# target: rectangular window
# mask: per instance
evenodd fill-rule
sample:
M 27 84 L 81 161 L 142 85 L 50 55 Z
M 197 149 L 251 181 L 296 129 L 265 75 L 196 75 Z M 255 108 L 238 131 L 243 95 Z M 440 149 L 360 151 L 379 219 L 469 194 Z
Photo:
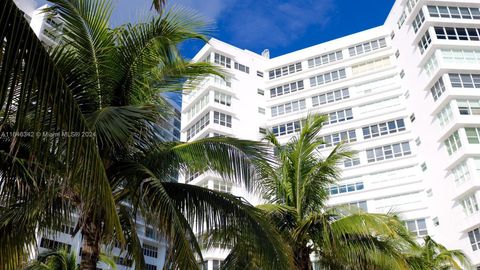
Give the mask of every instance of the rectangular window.
M 357 45 L 349 48 L 349 53 L 351 57 L 362 54 L 367 53 L 371 51 L 373 51 L 386 47 L 386 42 L 385 38 L 381 38 L 381 39 L 371 41 L 360 44 Z
M 214 55 L 214 63 L 218 64 L 219 65 L 227 68 L 231 68 L 231 58 L 229 58 L 220 54 L 216 53 Z
M 306 109 L 306 101 L 307 100 L 303 99 L 302 100 L 298 100 L 290 102 L 276 106 L 271 107 L 271 116 L 274 117 L 294 112 L 297 112 Z
M 480 74 L 458 74 L 450 73 L 449 76 L 452 86 L 452 87 L 457 88 L 480 88 Z
M 391 62 L 389 57 L 385 57 L 385 58 L 376 59 L 371 61 L 366 62 L 356 65 L 352 66 L 352 74 L 357 74 L 366 72 L 370 72 L 376 70 L 389 66 L 390 66 Z
M 265 108 L 259 107 L 258 108 L 258 113 L 263 114 L 267 113 L 266 112 Z
M 429 46 L 431 43 L 431 37 L 428 31 L 428 29 L 421 39 L 418 44 L 419 50 L 420 48 L 420 53 L 423 54 Z
M 325 54 L 324 54 L 320 56 L 313 58 L 308 59 L 308 67 L 311 68 L 319 66 L 328 64 L 333 62 L 338 61 L 343 59 L 343 55 L 342 51 L 339 51 L 331 53 Z
M 224 181 L 219 181 L 215 180 L 213 184 L 213 189 L 217 191 L 226 193 L 230 193 L 232 189 L 232 184 Z
M 232 96 L 218 91 L 215 91 L 214 94 L 214 99 L 215 103 L 217 103 L 228 106 L 232 106 L 231 105 Z
M 473 7 L 469 7 L 437 6 L 433 6 L 429 5 L 428 8 L 429 13 L 431 17 L 438 18 L 467 19 L 471 19 L 480 20 L 480 9 L 478 8 Z
M 145 229 L 145 236 L 151 239 L 155 239 L 155 240 L 157 239 L 157 235 L 156 231 L 153 228 L 147 227 Z
M 407 229 L 417 237 L 421 237 L 427 235 L 428 235 L 427 226 L 426 228 L 426 223 L 425 219 L 419 219 L 415 220 L 410 220 L 405 222 Z
M 466 160 L 459 165 L 451 170 L 451 172 L 454 178 L 456 184 L 459 185 L 471 179 L 471 177 L 469 169 Z
M 476 194 L 474 193 L 467 196 L 460 200 L 460 204 L 461 204 L 465 214 L 468 216 L 470 216 L 474 214 L 479 212 L 480 210 L 476 196 Z
M 236 61 L 234 64 L 234 68 L 245 73 L 249 74 L 249 67 L 238 63 Z
M 197 134 L 207 126 L 209 125 L 209 112 L 204 115 L 204 116 L 188 129 L 187 130 L 187 140 L 189 140 Z
M 298 72 L 302 71 L 302 63 L 300 62 L 293 64 L 274 69 L 269 71 L 269 78 L 270 80 L 278 78 L 292 74 Z
M 282 136 L 295 133 L 300 131 L 301 129 L 301 121 L 297 120 L 297 121 L 281 124 L 277 126 L 273 126 L 272 129 L 272 133 L 276 136 Z
M 215 111 L 214 112 L 214 123 L 217 124 L 227 127 L 231 128 L 232 126 L 232 117 L 233 116 L 229 115 Z
M 357 201 L 359 202 L 355 202 L 349 203 L 349 206 L 354 208 L 359 209 L 366 212 L 368 211 L 367 202 L 365 201 Z
M 257 94 L 264 96 L 265 92 L 263 89 L 257 89 Z
M 417 33 L 420 28 L 424 22 L 425 21 L 425 17 L 423 12 L 424 11 L 420 10 L 414 20 L 412 24 L 413 28 L 415 33 Z
M 220 270 L 221 268 L 222 262 L 224 261 L 218 260 L 213 260 L 212 263 L 213 261 L 213 266 L 212 270 Z
M 480 100 L 457 100 L 457 103 L 460 115 L 480 115 Z
M 457 151 L 458 149 L 462 147 L 462 146 L 458 132 L 459 131 L 455 131 L 451 136 L 444 141 L 444 144 L 446 148 L 449 155 L 451 155 Z
M 357 141 L 356 133 L 355 130 L 348 130 L 350 131 L 345 131 L 328 135 L 322 137 L 324 144 L 320 145 L 319 148 L 321 149 L 338 145 L 341 142 L 348 143 Z
M 398 29 L 402 29 L 401 28 L 403 25 L 405 21 L 407 16 L 405 12 L 405 10 L 401 15 L 397 23 L 398 27 Z
M 150 245 L 144 243 L 142 246 L 143 255 L 146 256 L 154 258 L 157 258 L 158 256 L 158 248 L 154 246 Z
M 346 193 L 349 193 L 362 190 L 364 189 L 364 183 L 362 182 L 356 182 L 358 183 L 354 183 L 342 185 L 331 186 L 329 190 L 330 194 L 330 195 L 334 195 Z
M 329 113 L 327 114 L 328 116 L 328 120 L 323 124 L 325 125 L 337 123 L 346 121 L 351 120 L 353 119 L 353 115 L 351 107 L 347 109 Z
M 474 28 L 462 28 L 456 27 L 458 28 L 450 27 L 435 27 L 435 32 L 438 39 L 447 40 L 456 40 L 475 41 L 479 41 L 480 39 L 480 29 Z
M 480 228 L 477 228 L 473 230 L 468 232 L 468 234 L 471 246 L 473 251 L 480 249 Z
M 187 116 L 187 120 L 191 120 L 193 118 L 208 105 L 209 100 L 209 96 L 208 93 L 203 96 L 187 111 L 185 113 Z
M 367 158 L 368 163 L 376 162 L 400 157 L 409 155 L 411 154 L 411 150 L 409 142 L 401 142 L 403 143 L 392 144 L 366 150 Z
M 476 64 L 480 63 L 480 50 L 472 50 L 450 49 L 441 49 L 440 51 L 443 59 L 445 63 L 456 64 Z
M 71 248 L 71 246 L 72 245 L 61 242 L 45 238 L 42 238 L 40 243 L 40 247 L 51 250 L 59 250 L 64 249 L 70 252 Z
M 419 0 L 408 0 L 407 5 L 408 12 L 411 12 L 415 7 Z
M 145 270 L 157 270 L 157 266 L 149 264 L 146 263 L 145 266 Z
M 364 139 L 368 139 L 376 137 L 383 136 L 407 130 L 406 129 L 404 119 L 396 119 L 398 120 L 387 121 L 389 122 L 384 122 L 368 126 L 362 127 L 362 130 Z
M 436 71 L 438 67 L 438 63 L 437 59 L 436 54 L 433 54 L 426 62 L 423 67 L 423 71 L 426 72 L 427 75 L 430 76 Z
M 312 103 L 313 107 L 317 107 L 317 106 L 329 103 L 331 103 L 350 98 L 349 88 L 344 88 L 346 89 L 336 90 L 327 93 L 312 97 Z
M 344 161 L 344 167 L 346 168 L 353 167 L 359 165 L 360 165 L 360 159 L 358 158 L 346 158 Z
M 327 73 L 314 76 L 309 79 L 311 88 L 312 87 L 322 85 L 336 81 L 346 78 L 346 74 L 345 69 L 339 69 L 341 70 L 336 70 L 332 72 Z
M 465 130 L 469 144 L 480 144 L 480 128 L 472 128 L 466 127 Z
M 430 90 L 434 101 L 437 101 L 445 91 L 446 90 L 445 85 L 442 78 L 440 78 L 433 86 Z
M 280 86 L 270 89 L 270 96 L 271 98 L 280 96 L 299 91 L 304 89 L 304 81 L 302 80 L 300 81 L 294 82 Z
M 437 115 L 437 120 L 442 128 L 446 126 L 452 119 L 453 118 L 453 114 L 451 108 L 450 103 L 446 105 Z
M 257 71 L 257 76 L 263 78 L 264 77 L 264 73 L 260 71 Z

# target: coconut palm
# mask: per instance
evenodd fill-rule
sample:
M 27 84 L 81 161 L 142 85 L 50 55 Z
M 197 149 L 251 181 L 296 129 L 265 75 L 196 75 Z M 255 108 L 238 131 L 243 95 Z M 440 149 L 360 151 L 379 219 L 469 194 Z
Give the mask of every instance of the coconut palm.
M 62 22 L 62 44 L 47 52 L 31 30 L 22 14 L 11 0 L 6 0 L 0 14 L 0 134 L 0 269 L 15 269 L 35 245 L 37 231 L 59 230 L 62 226 L 77 223 L 75 230 L 83 235 L 80 269 L 95 269 L 101 253 L 101 245 L 112 245 L 116 240 L 134 258 L 136 269 L 143 269 L 144 262 L 135 222 L 139 214 L 164 237 L 169 247 L 167 261 L 169 267 L 179 269 L 195 269 L 201 254 L 193 231 L 208 231 L 214 228 L 237 227 L 256 244 L 262 243 L 267 247 L 258 255 L 281 269 L 289 266 L 288 249 L 275 236 L 278 232 L 262 219 L 261 212 L 239 198 L 226 194 L 173 181 L 179 170 L 213 171 L 234 182 L 250 187 L 256 167 L 252 164 L 261 163 L 266 148 L 263 144 L 227 138 L 211 138 L 188 143 L 159 141 L 158 130 L 169 114 L 160 92 L 180 90 L 183 85 L 192 86 L 208 74 L 219 74 L 218 70 L 207 63 L 189 63 L 178 53 L 178 45 L 189 39 L 205 40 L 204 32 L 208 29 L 197 15 L 181 10 L 164 12 L 143 22 L 111 28 L 109 22 L 112 6 L 107 0 L 51 0 L 53 6 L 46 11 L 56 15 Z
M 453 269 L 457 270 L 466 269 L 471 269 L 472 267 L 471 263 L 468 257 L 460 250 L 448 250 L 447 248 L 433 240 L 430 236 L 423 237 L 423 244 L 409 257 L 409 261 L 413 269 L 424 270 L 422 269 L 441 270 Z
M 325 158 L 320 154 L 319 147 L 324 143 L 318 134 L 326 117 L 318 115 L 310 115 L 302 124 L 302 129 L 299 134 L 282 146 L 272 133 L 265 138 L 273 145 L 276 164 L 264 166 L 261 171 L 260 189 L 267 203 L 258 207 L 281 233 L 285 242 L 293 249 L 295 269 L 306 270 L 312 269 L 311 256 L 315 255 L 322 269 L 408 269 L 408 264 L 402 252 L 416 245 L 404 226 L 395 215 L 371 214 L 350 207 L 330 207 L 326 205 L 329 194 L 329 186 L 339 179 L 340 172 L 338 164 L 345 158 L 351 155 L 342 144 L 337 145 Z M 273 269 L 255 256 L 262 246 L 254 247 L 245 237 L 245 242 L 241 242 L 234 246 L 225 263 L 225 269 Z M 213 241 L 217 238 L 227 238 L 235 234 L 235 230 L 218 230 L 207 236 L 207 240 Z
M 57 251 L 47 251 L 39 254 L 36 260 L 32 262 L 23 269 L 25 270 L 78 270 L 79 268 L 77 264 L 77 256 L 74 254 L 62 249 Z

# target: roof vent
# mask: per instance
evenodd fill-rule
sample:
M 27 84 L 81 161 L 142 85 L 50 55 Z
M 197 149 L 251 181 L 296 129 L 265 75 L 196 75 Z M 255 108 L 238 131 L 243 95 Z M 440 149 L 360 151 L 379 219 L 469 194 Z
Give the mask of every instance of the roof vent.
M 264 58 L 269 59 L 270 59 L 270 51 L 268 49 L 264 49 L 266 50 L 263 50 L 262 55 Z

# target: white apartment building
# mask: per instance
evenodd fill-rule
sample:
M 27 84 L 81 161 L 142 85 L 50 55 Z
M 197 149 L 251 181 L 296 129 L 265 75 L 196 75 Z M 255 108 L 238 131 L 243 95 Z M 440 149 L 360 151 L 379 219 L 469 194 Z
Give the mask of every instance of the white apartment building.
M 182 140 L 193 140 L 209 136 L 225 135 L 246 139 L 260 140 L 267 129 L 273 131 L 281 142 L 286 142 L 301 129 L 302 119 L 313 113 L 327 114 L 330 118 L 322 132 L 327 145 L 322 151 L 327 154 L 340 141 L 348 142 L 351 149 L 359 152 L 355 158 L 345 161 L 341 183 L 331 187 L 330 205 L 353 204 L 369 212 L 382 213 L 393 211 L 399 214 L 408 228 L 419 237 L 428 234 L 451 249 L 462 249 L 470 258 L 476 267 L 480 267 L 480 132 L 480 2 L 476 0 L 397 0 L 384 24 L 375 28 L 270 59 L 267 50 L 261 55 L 213 39 L 197 53 L 193 61 L 208 61 L 222 66 L 230 73 L 226 81 L 214 77 L 206 79 L 197 89 L 184 97 L 182 112 Z M 187 174 L 182 181 L 247 197 L 253 203 L 258 203 L 255 198 L 212 174 Z M 204 252 L 204 269 L 217 270 L 228 252 L 215 248 Z
M 17 6 L 25 13 L 25 17 L 35 33 L 46 47 L 55 46 L 61 42 L 61 20 L 55 17 L 50 17 L 41 10 L 49 6 L 45 5 L 39 7 L 37 2 L 33 0 L 14 0 Z M 141 243 L 146 265 L 145 270 L 158 270 L 163 269 L 165 261 L 167 246 L 166 241 L 155 231 L 153 227 L 146 224 L 142 217 L 138 217 L 136 221 L 137 225 L 137 232 Z M 82 238 L 80 233 L 74 233 L 75 223 L 70 226 L 64 226 L 63 230 L 46 233 L 39 233 L 37 237 L 37 252 L 42 252 L 48 250 L 54 250 L 62 248 L 72 251 L 78 255 L 77 261 L 80 262 L 81 249 L 82 245 Z M 166 96 L 166 100 L 171 108 L 172 112 L 171 116 L 165 118 L 157 130 L 160 141 L 178 141 L 180 138 L 180 116 L 181 118 L 180 106 Z M 104 252 L 112 257 L 116 263 L 118 270 L 123 270 L 134 269 L 134 262 L 117 246 L 110 249 L 105 248 Z M 110 269 L 110 267 L 100 262 L 96 269 Z M 36 254 L 32 254 L 33 259 Z

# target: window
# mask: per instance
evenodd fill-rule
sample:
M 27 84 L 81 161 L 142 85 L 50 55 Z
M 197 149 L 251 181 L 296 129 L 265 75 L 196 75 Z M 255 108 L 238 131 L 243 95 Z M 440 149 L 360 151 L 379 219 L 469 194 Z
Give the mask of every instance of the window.
M 301 125 L 300 121 L 293 121 L 295 122 L 284 123 L 286 124 L 281 124 L 277 126 L 273 126 L 272 129 L 273 134 L 276 136 L 281 136 L 290 134 L 298 132 L 301 130 Z
M 348 130 L 350 131 L 345 131 L 328 135 L 322 137 L 324 144 L 322 144 L 318 147 L 321 149 L 338 145 L 341 142 L 346 142 L 348 143 L 357 141 L 356 133 L 355 130 Z
M 266 112 L 265 108 L 259 107 L 258 108 L 258 113 L 263 114 L 267 113 Z
M 422 55 L 424 53 L 431 43 L 431 37 L 428 31 L 428 29 L 426 32 L 419 42 L 418 45 L 419 48 Z
M 452 86 L 452 87 L 457 88 L 480 88 L 480 74 L 456 74 L 450 73 L 449 76 Z
M 472 246 L 472 250 L 475 251 L 479 249 L 480 249 L 480 228 L 477 228 L 473 230 L 468 232 L 468 234 L 471 246 Z
M 386 42 L 385 38 L 380 38 L 382 39 L 375 40 L 360 44 L 357 45 L 349 48 L 349 53 L 351 57 L 380 49 L 386 47 Z
M 433 73 L 438 67 L 438 63 L 437 59 L 436 54 L 433 54 L 426 62 L 423 67 L 423 71 L 429 76 L 431 76 Z
M 249 67 L 238 63 L 236 61 L 234 64 L 234 68 L 238 70 L 246 73 L 249 74 Z
M 264 73 L 260 71 L 257 71 L 257 75 L 258 77 L 262 77 L 263 78 L 264 77 Z
M 429 4 L 428 9 L 429 13 L 431 17 L 438 18 L 469 19 L 473 19 L 480 20 L 480 10 L 479 8 L 469 7 L 435 6 L 430 6 Z
M 451 49 L 441 49 L 440 51 L 443 59 L 445 63 L 462 64 L 476 64 L 480 63 L 480 50 L 473 50 Z
M 389 56 L 384 58 L 377 59 L 370 61 L 366 62 L 356 65 L 352 66 L 352 74 L 357 74 L 366 72 L 370 72 L 374 70 L 380 69 L 384 67 L 390 66 L 390 60 Z
M 157 266 L 149 264 L 146 263 L 145 266 L 145 270 L 157 270 Z
M 405 130 L 405 124 L 403 119 L 396 119 L 398 120 L 387 121 L 389 122 L 384 122 L 368 126 L 362 127 L 362 130 L 364 139 L 368 139 L 376 137 L 383 136 L 390 134 L 396 133 Z
M 395 32 L 393 29 L 392 32 L 390 34 L 390 39 L 393 40 L 395 36 Z
M 145 229 L 145 236 L 151 239 L 155 239 L 155 240 L 157 239 L 157 235 L 156 231 L 153 228 L 147 227 Z
M 230 88 L 231 86 L 231 78 L 226 77 L 224 78 L 223 78 L 219 76 L 213 76 L 214 80 L 214 84 L 221 87 L 225 87 Z
M 209 125 L 209 113 L 207 113 L 198 121 L 191 127 L 188 129 L 187 130 L 187 140 L 189 140 L 197 134 L 207 126 Z
M 57 241 L 45 238 L 42 238 L 40 243 L 40 247 L 47 249 L 54 250 L 59 250 L 64 249 L 70 252 L 71 248 L 71 245 Z
M 208 93 L 207 93 L 198 100 L 185 114 L 187 115 L 187 119 L 188 121 L 195 117 L 197 114 L 207 106 L 209 101 L 209 97 Z
M 360 159 L 358 158 L 346 158 L 344 161 L 344 167 L 346 168 L 353 167 L 359 165 L 360 165 Z
M 420 28 L 424 22 L 425 21 L 425 17 L 423 12 L 421 9 L 415 18 L 412 24 L 414 31 L 414 33 L 417 33 Z
M 222 262 L 224 261 L 218 260 L 214 260 L 212 261 L 213 263 L 213 268 L 211 269 L 216 270 L 220 270 L 221 268 Z
M 342 51 L 339 51 L 327 54 L 326 54 L 313 58 L 308 59 L 308 67 L 311 68 L 323 65 L 337 61 L 342 60 L 343 58 L 343 56 Z
M 435 226 L 439 226 L 440 225 L 438 217 L 436 217 L 432 219 L 432 221 L 434 225 Z
M 452 119 L 453 118 L 453 114 L 451 108 L 450 103 L 446 105 L 437 115 L 437 120 L 442 128 L 446 126 Z
M 282 77 L 283 76 L 287 76 L 287 75 L 302 71 L 302 66 L 301 62 L 299 62 L 294 64 L 293 64 L 279 68 L 269 71 L 269 78 L 270 80 Z
M 460 115 L 480 115 L 480 100 L 457 100 L 457 103 Z
M 264 128 L 259 128 L 259 133 L 264 134 L 268 133 L 266 132 L 268 131 Z
M 129 267 L 131 267 L 133 264 L 133 260 L 128 258 L 118 256 L 114 256 L 114 260 L 116 264 L 123 265 Z
M 351 108 L 347 109 L 334 112 L 328 113 L 328 120 L 323 124 L 325 125 L 337 123 L 346 121 L 351 120 L 353 119 L 353 115 L 352 110 Z
M 313 96 L 312 99 L 312 103 L 313 107 L 316 107 L 323 104 L 331 103 L 342 100 L 350 98 L 349 88 L 344 88 L 346 89 L 337 90 L 325 93 L 317 96 Z
M 392 144 L 366 150 L 367 158 L 368 163 L 376 162 L 400 157 L 410 155 L 411 153 L 409 142 L 401 142 L 403 143 Z
M 214 94 L 214 99 L 215 103 L 217 103 L 228 106 L 231 106 L 231 102 L 232 96 L 221 92 L 215 91 Z
M 232 184 L 224 181 L 214 181 L 213 185 L 213 189 L 217 191 L 226 193 L 230 193 L 232 188 Z
M 301 81 L 294 82 L 280 86 L 270 89 L 270 96 L 271 98 L 284 95 L 287 94 L 299 91 L 304 89 L 304 84 L 303 80 Z
M 229 58 L 220 54 L 216 53 L 214 55 L 214 63 L 219 64 L 219 65 L 224 67 L 231 68 L 231 58 Z
M 233 116 L 229 115 L 215 111 L 214 114 L 214 123 L 217 124 L 231 128 L 232 126 L 232 117 Z
M 398 58 L 399 58 L 400 55 L 400 51 L 398 49 L 395 54 L 395 57 Z
M 306 101 L 307 100 L 303 99 L 302 100 L 298 100 L 290 102 L 276 106 L 271 107 L 271 116 L 274 117 L 294 112 L 297 112 L 306 108 Z
M 342 185 L 331 186 L 329 190 L 330 194 L 330 195 L 334 195 L 346 193 L 349 193 L 362 190 L 364 189 L 364 185 L 363 182 L 359 182 L 355 183 Z
M 454 178 L 456 184 L 459 185 L 471 179 L 470 172 L 467 163 L 467 161 L 465 161 L 460 164 L 457 167 L 453 168 L 451 172 Z
M 264 96 L 265 92 L 263 89 L 257 89 L 257 94 Z
M 154 246 L 150 245 L 144 243 L 142 246 L 143 255 L 154 258 L 157 258 L 158 256 L 158 248 Z
M 440 78 L 433 86 L 430 90 L 434 101 L 437 101 L 445 91 L 446 89 L 442 78 Z
M 403 70 L 401 70 L 400 74 L 400 78 L 403 78 L 405 75 L 405 71 Z
M 415 7 L 419 0 L 408 0 L 407 5 L 408 12 L 411 12 Z
M 469 127 L 465 128 L 466 133 L 469 144 L 480 144 L 480 128 L 467 128 Z
M 405 10 L 401 15 L 397 23 L 398 27 L 398 29 L 402 29 L 401 28 L 403 25 L 405 21 L 407 16 L 406 15 Z
M 456 27 L 458 28 L 450 27 L 435 27 L 435 32 L 438 39 L 447 40 L 454 40 L 475 41 L 479 41 L 480 39 L 480 29 L 472 28 L 466 28 Z
M 417 137 L 415 140 L 417 146 L 421 145 L 421 141 L 420 137 Z
M 426 228 L 426 223 L 425 219 L 419 219 L 415 220 L 410 220 L 405 222 L 407 229 L 416 236 L 419 237 L 423 236 L 428 235 L 427 226 Z
M 425 162 L 421 164 L 421 167 L 422 171 L 426 171 L 427 170 L 427 166 Z
M 349 206 L 352 207 L 362 210 L 366 212 L 368 211 L 367 202 L 365 201 L 357 201 L 359 202 L 355 202 L 349 203 Z
M 199 267 L 200 270 L 208 270 L 208 261 L 202 261 L 204 262 L 200 262 L 198 263 Z
M 465 214 L 468 216 L 472 215 L 480 211 L 480 210 L 476 196 L 476 194 L 474 193 L 467 196 L 460 200 L 460 204 L 461 204 Z
M 462 146 L 458 132 L 459 131 L 455 131 L 451 136 L 444 141 L 444 144 L 446 148 L 449 155 L 451 155 L 457 151 Z
M 310 78 L 310 86 L 312 87 L 329 83 L 342 79 L 346 78 L 346 74 L 345 69 L 339 69 L 341 70 L 336 70 L 332 72 L 327 73 L 318 75 Z

